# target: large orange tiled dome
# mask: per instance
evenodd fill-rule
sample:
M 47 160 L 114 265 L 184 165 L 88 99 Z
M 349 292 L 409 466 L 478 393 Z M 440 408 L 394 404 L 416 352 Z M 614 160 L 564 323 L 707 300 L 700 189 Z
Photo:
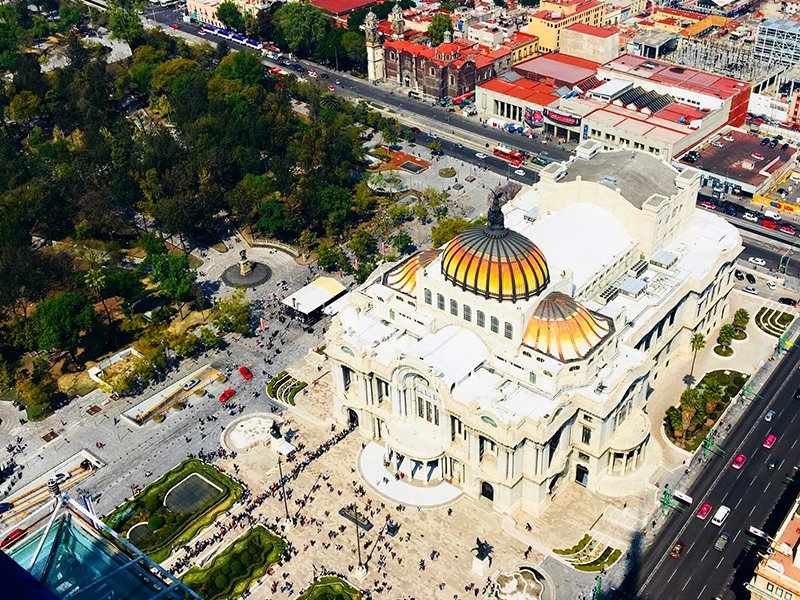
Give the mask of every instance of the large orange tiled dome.
M 547 286 L 550 280 L 547 262 L 541 250 L 528 238 L 505 227 L 502 212 L 496 197 L 489 211 L 489 221 L 487 225 L 470 229 L 452 239 L 445 249 L 441 261 L 441 271 L 447 281 L 462 289 L 484 297 L 511 301 L 526 300 L 542 292 Z
M 420 268 L 424 268 L 432 262 L 442 253 L 439 249 L 418 251 L 406 260 L 394 267 L 385 274 L 383 280 L 384 285 L 410 296 L 414 296 L 416 288 L 416 276 Z
M 613 326 L 611 321 L 586 309 L 571 297 L 561 292 L 552 292 L 542 299 L 529 320 L 523 339 L 523 344 L 562 361 L 578 360 L 585 357 L 607 336 L 611 333 Z

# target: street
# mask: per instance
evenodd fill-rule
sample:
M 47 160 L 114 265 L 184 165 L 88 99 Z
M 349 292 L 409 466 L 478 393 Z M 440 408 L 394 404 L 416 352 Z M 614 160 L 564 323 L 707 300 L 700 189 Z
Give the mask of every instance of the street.
M 656 600 L 664 597 L 664 590 L 670 590 L 670 595 L 678 599 L 750 598 L 743 585 L 752 575 L 756 552 L 746 543 L 754 538 L 748 534 L 748 527 L 753 526 L 774 534 L 789 505 L 800 491 L 800 482 L 787 484 L 786 476 L 794 474 L 792 467 L 800 463 L 800 447 L 796 438 L 797 402 L 793 397 L 800 384 L 800 353 L 793 351 L 781 362 L 777 364 L 760 393 L 728 435 L 715 439 L 722 451 L 710 450 L 708 462 L 692 463 L 689 468 L 704 470 L 688 490 L 681 490 L 694 500 L 682 513 L 672 509 L 657 537 L 638 558 L 633 551 L 629 560 L 624 591 L 638 598 Z M 712 524 L 711 517 L 720 505 L 730 507 L 731 513 L 721 528 Z M 714 543 L 724 530 L 732 536 L 722 553 L 713 549 Z M 679 559 L 670 558 L 667 553 L 678 539 L 687 544 Z M 705 501 L 714 507 L 706 520 L 697 519 L 696 512 Z M 748 458 L 740 470 L 731 467 L 731 461 L 740 453 Z M 769 433 L 778 439 L 770 450 L 761 446 Z M 780 463 L 771 470 L 767 463 L 776 456 Z M 764 416 L 769 409 L 775 412 L 771 422 L 765 421 Z

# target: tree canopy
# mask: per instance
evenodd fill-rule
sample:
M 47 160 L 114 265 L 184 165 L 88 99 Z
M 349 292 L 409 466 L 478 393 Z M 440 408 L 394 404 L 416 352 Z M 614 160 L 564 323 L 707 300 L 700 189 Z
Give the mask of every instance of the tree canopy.
M 443 43 L 445 32 L 453 33 L 453 26 L 449 15 L 442 13 L 437 13 L 432 18 L 428 28 L 428 35 L 432 46 L 437 46 Z

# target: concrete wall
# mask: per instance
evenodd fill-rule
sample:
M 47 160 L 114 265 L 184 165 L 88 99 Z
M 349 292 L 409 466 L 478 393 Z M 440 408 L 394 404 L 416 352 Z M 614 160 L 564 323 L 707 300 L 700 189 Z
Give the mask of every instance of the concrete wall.
M 616 58 L 620 53 L 619 48 L 620 44 L 619 33 L 603 38 L 567 29 L 562 32 L 560 51 L 565 54 L 604 64 Z

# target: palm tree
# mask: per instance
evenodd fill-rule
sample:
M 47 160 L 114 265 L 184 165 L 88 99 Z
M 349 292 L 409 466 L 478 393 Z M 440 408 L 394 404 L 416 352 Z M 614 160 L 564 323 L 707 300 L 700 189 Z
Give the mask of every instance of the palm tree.
M 724 346 L 729 347 L 736 331 L 733 325 L 728 323 L 729 324 L 725 324 L 720 328 L 719 339 Z
M 706 344 L 706 340 L 704 336 L 700 333 L 695 333 L 692 337 L 690 341 L 690 345 L 693 352 L 693 358 L 691 367 L 690 372 L 690 378 L 694 377 L 693 376 L 693 372 L 695 364 L 697 353 L 700 349 L 704 348 Z
M 338 98 L 333 92 L 327 91 L 322 94 L 320 98 L 320 106 L 324 109 L 336 109 L 340 106 Z
M 733 323 L 736 328 L 742 330 L 746 327 L 749 322 L 750 318 L 749 312 L 745 308 L 741 308 L 736 310 L 733 316 Z
M 111 316 L 101 292 L 106 288 L 106 276 L 101 267 L 92 267 L 86 272 L 84 280 L 86 287 L 99 298 L 101 302 L 107 317 L 108 324 L 111 325 Z

